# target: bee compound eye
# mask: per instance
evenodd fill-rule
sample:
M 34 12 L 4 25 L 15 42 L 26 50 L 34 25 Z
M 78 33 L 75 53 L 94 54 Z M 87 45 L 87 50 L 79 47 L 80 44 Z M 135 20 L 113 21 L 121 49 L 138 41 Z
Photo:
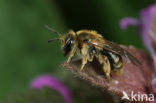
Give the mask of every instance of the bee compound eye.
M 63 51 L 65 57 L 71 50 L 74 43 L 74 40 L 69 40 L 65 45 L 63 48 Z

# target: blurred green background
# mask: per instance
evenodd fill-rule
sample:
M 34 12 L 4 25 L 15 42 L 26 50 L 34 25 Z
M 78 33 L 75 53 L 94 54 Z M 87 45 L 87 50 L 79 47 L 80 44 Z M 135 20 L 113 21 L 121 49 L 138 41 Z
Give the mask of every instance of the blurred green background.
M 33 78 L 40 74 L 49 73 L 55 74 L 56 69 L 59 69 L 59 65 L 65 58 L 62 54 L 60 50 L 60 43 L 56 42 L 48 45 L 47 41 L 58 36 L 44 28 L 45 23 L 50 26 L 56 30 L 61 33 L 66 33 L 70 29 L 76 30 L 83 29 L 91 29 L 96 30 L 109 40 L 122 44 L 127 45 L 133 45 L 139 48 L 144 48 L 138 35 L 136 35 L 136 28 L 132 27 L 124 32 L 120 30 L 119 23 L 120 19 L 127 16 L 131 16 L 139 18 L 139 11 L 144 8 L 154 3 L 154 0 L 106 0 L 0 0 L 0 99 L 10 93 L 23 90 L 29 87 L 28 85 L 32 78 Z

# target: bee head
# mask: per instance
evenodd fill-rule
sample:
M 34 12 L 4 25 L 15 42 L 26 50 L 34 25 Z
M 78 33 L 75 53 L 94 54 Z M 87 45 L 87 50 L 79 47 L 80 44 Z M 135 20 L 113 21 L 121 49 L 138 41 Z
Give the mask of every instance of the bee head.
M 70 53 L 70 50 L 71 52 L 73 45 L 74 47 L 75 39 L 75 32 L 71 30 L 66 34 L 65 35 L 61 35 L 61 34 L 57 32 L 53 29 L 46 25 L 45 27 L 49 30 L 55 33 L 59 36 L 59 38 L 55 38 L 48 41 L 48 42 L 52 42 L 58 40 L 60 40 L 62 45 L 61 49 L 62 47 L 62 51 L 64 55 L 65 56 Z
M 63 38 L 62 42 L 61 40 L 62 46 L 62 51 L 65 57 L 68 53 L 69 54 L 73 47 L 75 43 L 75 32 L 71 30 L 61 38 Z

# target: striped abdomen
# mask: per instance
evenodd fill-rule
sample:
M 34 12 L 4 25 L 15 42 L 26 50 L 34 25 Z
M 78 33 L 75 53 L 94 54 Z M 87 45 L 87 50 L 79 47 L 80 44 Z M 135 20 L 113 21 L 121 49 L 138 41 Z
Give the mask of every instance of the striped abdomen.
M 111 65 L 111 69 L 114 71 L 118 71 L 118 70 L 122 69 L 123 65 L 123 61 L 121 56 L 119 55 L 106 50 L 103 50 L 102 53 L 103 55 L 107 56 L 109 60 Z

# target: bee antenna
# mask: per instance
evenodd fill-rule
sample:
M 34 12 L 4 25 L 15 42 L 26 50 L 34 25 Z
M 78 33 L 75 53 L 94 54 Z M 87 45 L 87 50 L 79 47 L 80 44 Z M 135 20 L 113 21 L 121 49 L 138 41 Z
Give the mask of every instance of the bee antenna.
M 51 31 L 52 32 L 56 33 L 57 35 L 61 36 L 61 34 L 56 31 L 52 28 L 47 25 L 45 25 L 45 28 Z
M 47 43 L 53 42 L 58 40 L 62 40 L 59 38 L 55 38 L 47 41 L 49 42 Z

